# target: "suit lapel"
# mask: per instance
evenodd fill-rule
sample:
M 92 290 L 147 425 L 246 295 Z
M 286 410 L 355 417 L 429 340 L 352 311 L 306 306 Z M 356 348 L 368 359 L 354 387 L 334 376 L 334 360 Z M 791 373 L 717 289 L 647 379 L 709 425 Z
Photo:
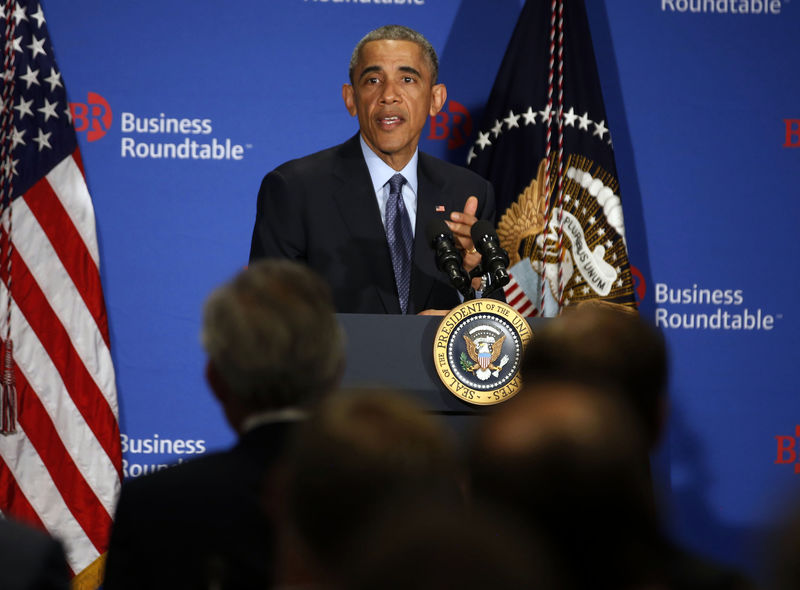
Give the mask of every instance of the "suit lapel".
M 434 252 L 427 241 L 426 229 L 430 220 L 436 217 L 447 219 L 450 211 L 450 203 L 444 198 L 446 181 L 431 167 L 426 155 L 420 152 L 418 166 L 418 188 L 414 246 L 413 257 L 414 261 L 411 287 L 412 291 L 413 312 L 419 312 L 424 310 L 434 283 L 434 278 L 439 276 L 440 271 L 436 268 Z M 440 205 L 445 206 L 445 212 L 435 210 Z
M 383 304 L 387 313 L 401 313 L 387 240 L 369 173 L 361 151 L 358 135 L 342 145 L 341 156 L 335 172 L 339 184 L 333 191 L 332 196 L 340 210 L 345 224 L 352 238 L 360 243 L 381 245 L 361 249 L 363 268 L 373 277 L 372 284 Z

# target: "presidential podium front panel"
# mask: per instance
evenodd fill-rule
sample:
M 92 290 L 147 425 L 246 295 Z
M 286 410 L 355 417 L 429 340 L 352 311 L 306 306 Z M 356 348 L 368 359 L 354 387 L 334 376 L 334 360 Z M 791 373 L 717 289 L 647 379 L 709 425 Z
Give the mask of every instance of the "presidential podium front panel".
M 433 342 L 443 317 L 361 314 L 337 314 L 345 333 L 347 357 L 342 388 L 359 390 L 383 387 L 397 390 L 416 400 L 429 411 L 445 415 L 481 415 L 490 407 L 471 404 L 459 398 L 448 390 L 437 375 L 433 359 Z M 534 332 L 549 320 L 536 318 L 528 321 Z

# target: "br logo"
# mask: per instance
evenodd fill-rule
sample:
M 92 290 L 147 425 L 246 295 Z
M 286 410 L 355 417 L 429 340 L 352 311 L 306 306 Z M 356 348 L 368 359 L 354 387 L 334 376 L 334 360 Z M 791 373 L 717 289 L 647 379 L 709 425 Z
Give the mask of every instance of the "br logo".
M 787 464 L 794 463 L 794 473 L 800 474 L 800 461 L 798 458 L 798 440 L 800 440 L 800 425 L 795 426 L 795 432 L 794 436 L 782 435 L 775 436 L 777 443 L 777 454 L 775 464 Z
M 428 137 L 431 140 L 448 140 L 447 146 L 451 151 L 465 145 L 473 130 L 473 124 L 471 116 L 466 107 L 456 101 L 450 100 L 446 109 L 439 112 L 435 117 L 431 117 L 430 122 L 430 131 Z
M 800 119 L 784 119 L 785 129 L 785 142 L 782 147 L 793 148 L 800 148 Z
M 101 139 L 111 127 L 112 121 L 112 110 L 105 98 L 98 94 L 90 91 L 87 96 L 87 103 L 81 103 L 71 102 L 70 107 L 76 132 L 87 132 L 87 139 L 91 142 Z
M 643 273 L 638 268 L 631 264 L 630 267 L 634 288 L 639 302 L 643 301 L 647 291 L 647 285 Z

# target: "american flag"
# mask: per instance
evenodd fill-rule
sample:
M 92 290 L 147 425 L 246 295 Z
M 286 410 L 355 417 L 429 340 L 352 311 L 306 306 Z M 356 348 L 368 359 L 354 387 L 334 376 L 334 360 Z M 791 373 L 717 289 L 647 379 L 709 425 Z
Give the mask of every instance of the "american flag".
M 4 372 L 0 434 L 0 513 L 42 527 L 64 543 L 72 572 L 97 586 L 121 480 L 121 455 L 115 377 L 110 353 L 107 317 L 100 279 L 98 247 L 93 207 L 87 187 L 64 84 L 55 61 L 42 8 L 36 0 L 0 0 L 0 21 L 3 25 L 2 115 L 0 119 L 0 185 L 2 189 L 0 246 L 0 333 L 4 352 L 13 350 L 12 370 Z M 13 374 L 15 390 L 8 379 Z

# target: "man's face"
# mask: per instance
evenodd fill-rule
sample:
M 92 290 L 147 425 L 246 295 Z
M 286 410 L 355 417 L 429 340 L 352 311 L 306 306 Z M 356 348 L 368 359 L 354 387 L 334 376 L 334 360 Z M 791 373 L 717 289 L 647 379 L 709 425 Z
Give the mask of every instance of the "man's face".
M 369 42 L 363 46 L 358 63 L 353 73 L 353 84 L 344 84 L 343 97 L 349 113 L 358 117 L 361 134 L 368 145 L 393 169 L 400 170 L 408 163 L 416 148 L 428 116 L 437 114 L 446 100 L 446 90 L 443 84 L 432 85 L 432 74 L 419 45 L 410 41 L 379 40 Z

